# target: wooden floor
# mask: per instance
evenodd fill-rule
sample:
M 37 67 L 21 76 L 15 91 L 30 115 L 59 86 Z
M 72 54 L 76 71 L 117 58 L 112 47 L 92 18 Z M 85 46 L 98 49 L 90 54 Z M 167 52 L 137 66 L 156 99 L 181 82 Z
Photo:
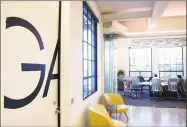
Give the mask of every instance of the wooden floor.
M 163 108 L 147 107 L 143 107 L 129 106 L 129 110 L 127 114 L 128 114 L 129 118 L 129 120 L 127 123 L 128 127 L 143 126 L 166 126 L 170 127 L 174 126 L 181 127 L 186 127 L 186 109 L 172 108 Z M 118 117 L 117 119 L 126 123 L 126 118 L 124 114 L 118 114 L 117 117 Z M 112 117 L 115 118 L 115 114 L 113 114 Z

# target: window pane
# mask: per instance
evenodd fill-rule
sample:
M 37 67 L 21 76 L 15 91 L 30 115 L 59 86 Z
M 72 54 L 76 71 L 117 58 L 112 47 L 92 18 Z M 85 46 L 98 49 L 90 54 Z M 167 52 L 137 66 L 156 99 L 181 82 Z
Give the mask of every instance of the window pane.
M 165 76 L 167 76 L 176 77 L 176 75 L 178 74 L 178 70 L 181 75 L 181 71 L 183 75 L 183 69 L 182 54 L 182 49 L 181 47 L 178 47 L 174 48 L 159 48 L 159 65 L 160 63 L 159 68 L 160 71 L 165 71 Z M 163 66 L 164 64 L 164 68 Z M 173 72 L 170 72 L 171 71 Z
M 84 34 L 83 38 L 84 36 L 84 41 L 88 42 L 87 41 L 87 26 L 85 24 L 84 27 L 83 34 L 84 32 L 83 36 Z
M 91 30 L 91 20 L 88 19 L 88 26 Z
M 92 31 L 95 31 L 95 21 L 92 17 Z
M 88 43 L 91 44 L 92 38 L 91 33 L 92 35 L 92 33 L 90 29 L 88 29 Z
M 92 49 L 91 45 L 88 45 L 88 59 L 91 60 L 91 54 L 92 50 L 90 49 Z
M 96 70 L 95 72 L 96 67 L 95 66 L 95 62 L 92 62 L 92 75 L 97 75 L 95 74 Z
M 176 72 L 171 72 L 171 78 L 176 78 L 176 74 L 177 76 Z
M 90 77 L 88 80 L 88 94 L 91 94 L 92 90 L 92 79 Z
M 88 52 L 87 48 L 88 44 L 84 42 L 84 59 L 88 59 L 88 55 L 87 57 Z
M 95 84 L 96 86 L 95 82 L 95 78 L 92 78 L 92 92 L 96 91 L 95 90 Z
M 171 64 L 171 69 L 172 71 L 176 71 L 177 69 L 177 67 L 174 63 L 172 66 Z
M 91 63 L 92 65 L 91 61 L 88 61 L 88 76 L 91 76 L 92 74 L 92 70 Z
M 84 95 L 83 93 L 84 97 L 84 98 L 89 94 L 87 93 L 88 91 L 87 90 L 88 86 L 87 88 L 88 82 L 88 80 L 86 78 L 84 81 L 84 87 L 83 85 L 84 89 L 83 88 Z
M 95 37 L 95 33 L 92 32 L 92 45 L 95 46 L 96 45 L 95 42 L 96 44 L 95 40 L 96 42 Z
M 165 76 L 164 73 L 165 72 L 160 72 L 160 76 L 161 78 Z
M 89 61 L 85 60 L 84 61 L 84 76 L 85 78 L 88 74 L 87 75 L 88 71 L 88 67 L 87 62 Z

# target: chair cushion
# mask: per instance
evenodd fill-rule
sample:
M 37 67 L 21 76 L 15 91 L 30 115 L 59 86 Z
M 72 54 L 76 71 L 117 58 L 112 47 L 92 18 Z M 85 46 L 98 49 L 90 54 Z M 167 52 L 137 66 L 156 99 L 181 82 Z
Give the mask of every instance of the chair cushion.
M 128 107 L 127 106 L 123 104 L 124 105 L 116 105 L 117 107 L 117 113 L 126 112 L 128 111 Z M 110 110 L 111 113 L 116 113 L 116 110 Z
M 112 119 L 113 122 L 115 127 L 127 127 L 127 124 L 121 121 L 116 120 Z

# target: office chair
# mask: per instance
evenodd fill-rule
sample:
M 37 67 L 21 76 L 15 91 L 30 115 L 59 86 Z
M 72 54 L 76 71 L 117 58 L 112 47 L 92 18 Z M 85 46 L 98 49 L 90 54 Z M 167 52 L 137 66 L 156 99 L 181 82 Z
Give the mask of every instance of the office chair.
M 168 91 L 169 97 L 165 97 L 170 99 L 174 99 L 178 100 L 177 93 L 178 90 L 177 85 L 177 79 L 175 78 L 169 78 L 168 81 L 168 85 L 166 89 L 167 93 Z M 173 97 L 174 96 L 176 97 Z
M 154 99 L 156 99 L 158 101 L 162 99 L 163 101 L 163 98 L 161 98 L 161 95 L 163 91 L 163 87 L 161 85 L 161 79 L 154 79 L 153 77 L 152 82 L 152 89 L 153 97 L 152 95 L 151 100 Z M 159 94 L 158 95 L 156 98 L 155 94 Z
M 140 81 L 139 78 L 137 78 L 133 77 L 132 79 L 132 83 L 130 88 L 131 90 L 131 96 L 134 90 L 135 94 L 136 95 L 132 97 L 133 99 L 138 98 L 138 91 L 140 94 L 141 89 L 140 88 L 140 84 L 139 86 Z M 143 97 L 140 96 L 139 98 L 141 99 Z
M 184 96 L 181 98 L 179 99 L 182 100 L 187 100 L 187 79 L 184 80 L 184 84 L 181 89 L 181 87 L 178 88 L 182 90 L 180 91 L 182 91 Z
M 95 104 L 97 105 L 93 105 L 89 107 L 88 112 L 88 120 L 90 127 L 126 127 L 127 125 L 126 123 L 116 120 L 112 119 L 109 115 L 107 111 L 104 106 L 100 104 Z

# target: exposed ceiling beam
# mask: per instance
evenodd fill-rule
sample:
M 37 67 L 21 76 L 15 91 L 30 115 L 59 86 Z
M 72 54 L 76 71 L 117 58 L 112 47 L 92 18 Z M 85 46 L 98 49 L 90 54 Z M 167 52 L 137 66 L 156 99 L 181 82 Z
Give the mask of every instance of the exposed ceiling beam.
M 155 28 L 157 21 L 158 20 L 160 19 L 166 8 L 169 2 L 170 1 L 155 1 L 154 5 L 153 6 L 152 12 L 152 16 L 149 20 L 148 28 Z
M 146 18 L 150 18 L 152 13 L 152 11 L 151 10 L 147 10 L 147 11 L 134 12 L 126 13 L 117 13 L 107 14 L 103 14 L 101 19 L 103 20 L 101 21 L 107 21 L 122 20 L 133 19 Z

